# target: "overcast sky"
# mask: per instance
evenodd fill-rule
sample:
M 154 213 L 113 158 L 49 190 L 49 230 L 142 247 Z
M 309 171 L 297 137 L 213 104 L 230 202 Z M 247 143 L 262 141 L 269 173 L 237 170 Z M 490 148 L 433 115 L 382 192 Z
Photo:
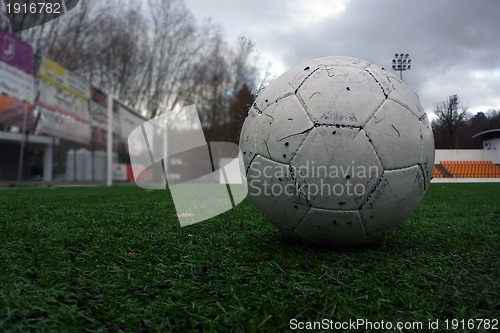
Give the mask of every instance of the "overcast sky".
M 334 55 L 350 56 L 366 60 L 389 69 L 395 52 L 409 53 L 412 59 L 412 69 L 403 73 L 403 78 L 417 93 L 426 111 L 431 113 L 437 103 L 446 100 L 449 95 L 457 94 L 464 105 L 474 112 L 500 108 L 500 0 L 437 0 L 431 1 L 369 0 L 200 0 L 185 0 L 188 7 L 199 20 L 210 17 L 214 22 L 220 24 L 229 40 L 236 40 L 239 34 L 248 37 L 255 42 L 262 63 L 271 62 L 272 74 L 279 74 L 300 63 L 319 57 Z

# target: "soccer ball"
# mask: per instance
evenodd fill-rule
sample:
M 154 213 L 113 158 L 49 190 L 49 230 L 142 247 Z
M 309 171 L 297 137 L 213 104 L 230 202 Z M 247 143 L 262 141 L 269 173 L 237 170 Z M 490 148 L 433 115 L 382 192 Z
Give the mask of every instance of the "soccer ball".
M 434 141 L 429 121 L 417 97 L 404 82 L 383 69 L 368 62 L 348 57 L 326 57 L 313 60 L 293 68 L 271 82 L 259 95 L 250 109 L 242 129 L 240 140 L 242 174 L 246 177 L 250 197 L 259 211 L 285 234 L 325 246 L 349 246 L 373 242 L 400 225 L 414 212 L 429 186 L 434 164 Z

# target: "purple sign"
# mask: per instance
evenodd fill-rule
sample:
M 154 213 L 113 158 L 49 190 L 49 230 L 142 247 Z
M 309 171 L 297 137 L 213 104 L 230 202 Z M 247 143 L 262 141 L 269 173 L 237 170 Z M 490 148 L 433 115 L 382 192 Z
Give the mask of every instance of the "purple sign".
M 11 66 L 30 74 L 33 73 L 33 59 L 34 61 L 33 51 L 31 46 L 21 41 L 12 35 L 0 29 L 0 60 L 6 63 Z

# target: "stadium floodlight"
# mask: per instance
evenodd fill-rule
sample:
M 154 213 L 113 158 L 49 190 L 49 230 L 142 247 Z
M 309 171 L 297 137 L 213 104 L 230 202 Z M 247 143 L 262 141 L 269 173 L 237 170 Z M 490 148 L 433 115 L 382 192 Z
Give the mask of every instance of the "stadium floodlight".
M 410 56 L 407 52 L 406 54 L 402 53 L 396 53 L 393 60 L 392 61 L 392 69 L 400 72 L 400 78 L 402 81 L 402 72 L 406 70 L 410 70 L 411 68 L 411 61 Z

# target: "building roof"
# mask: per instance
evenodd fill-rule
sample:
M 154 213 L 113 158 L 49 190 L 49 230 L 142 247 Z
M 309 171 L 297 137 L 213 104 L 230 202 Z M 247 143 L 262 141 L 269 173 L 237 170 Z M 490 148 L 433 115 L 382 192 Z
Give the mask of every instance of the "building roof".
M 484 140 L 492 139 L 496 138 L 500 138 L 500 129 L 492 129 L 490 130 L 484 131 L 477 134 L 472 137 L 473 138 L 480 138 Z

